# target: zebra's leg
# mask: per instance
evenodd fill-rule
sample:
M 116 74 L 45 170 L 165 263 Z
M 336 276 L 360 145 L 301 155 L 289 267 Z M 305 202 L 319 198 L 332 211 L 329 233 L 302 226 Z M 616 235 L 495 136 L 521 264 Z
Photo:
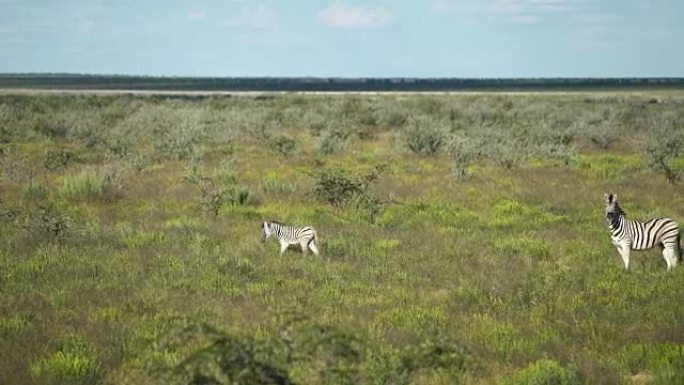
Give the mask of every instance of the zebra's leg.
M 675 250 L 676 245 L 668 245 L 663 248 L 663 256 L 667 264 L 667 269 L 668 271 L 672 269 L 677 263 L 677 253 L 676 248 Z
M 629 270 L 630 260 L 630 249 L 631 249 L 630 245 L 629 245 L 622 244 L 618 246 L 618 250 L 623 260 L 625 267 L 626 270 Z
M 281 241 L 280 244 L 280 255 L 283 255 L 284 253 L 287 249 L 289 245 L 287 242 Z
M 306 241 L 300 241 L 301 248 L 304 255 L 307 255 L 308 253 L 308 249 Z
M 308 246 L 317 257 L 319 254 L 319 252 L 316 246 L 315 240 L 311 240 L 308 245 Z

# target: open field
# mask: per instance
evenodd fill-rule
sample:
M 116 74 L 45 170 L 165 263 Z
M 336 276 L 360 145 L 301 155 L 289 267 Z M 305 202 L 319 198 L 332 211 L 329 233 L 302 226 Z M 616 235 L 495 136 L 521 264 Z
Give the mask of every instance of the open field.
M 684 167 L 684 91 L 642 91 L 638 93 L 603 93 L 308 95 L 301 94 L 199 95 L 1 94 L 0 105 L 0 383 L 5 384 L 285 384 L 522 384 L 526 383 L 591 384 L 684 384 L 684 267 L 667 272 L 659 249 L 633 253 L 632 271 L 626 272 L 611 241 L 604 216 L 604 192 L 615 192 L 631 219 L 668 216 L 684 224 L 681 172 Z M 294 246 L 281 257 L 274 239 L 262 244 L 260 226 L 264 219 L 317 227 L 322 256 L 302 255 Z

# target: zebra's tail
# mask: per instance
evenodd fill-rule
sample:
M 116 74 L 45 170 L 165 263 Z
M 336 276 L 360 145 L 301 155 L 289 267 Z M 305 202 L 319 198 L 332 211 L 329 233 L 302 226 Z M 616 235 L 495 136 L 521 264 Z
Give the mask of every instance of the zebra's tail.
M 681 233 L 678 233 L 677 236 L 676 243 L 677 241 L 678 255 L 678 259 L 679 263 L 684 264 L 684 259 L 683 250 L 681 244 Z

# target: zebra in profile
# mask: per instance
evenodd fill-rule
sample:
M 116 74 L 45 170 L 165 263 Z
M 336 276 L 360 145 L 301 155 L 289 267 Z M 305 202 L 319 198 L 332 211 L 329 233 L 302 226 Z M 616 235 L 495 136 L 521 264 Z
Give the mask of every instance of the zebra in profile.
M 296 227 L 290 226 L 274 221 L 265 221 L 262 226 L 262 241 L 265 242 L 272 234 L 276 237 L 280 243 L 280 254 L 282 255 L 290 244 L 301 244 L 302 252 L 306 255 L 309 248 L 315 255 L 319 255 L 317 244 L 318 239 L 315 229 L 307 226 L 301 227 Z
M 611 233 L 611 239 L 624 261 L 625 269 L 629 270 L 630 258 L 630 250 L 645 250 L 660 245 L 668 270 L 677 265 L 678 259 L 681 263 L 682 253 L 680 245 L 680 233 L 678 225 L 673 219 L 662 217 L 656 218 L 643 222 L 627 219 L 625 213 L 619 205 L 616 194 L 605 194 L 605 200 L 606 206 L 605 213 Z

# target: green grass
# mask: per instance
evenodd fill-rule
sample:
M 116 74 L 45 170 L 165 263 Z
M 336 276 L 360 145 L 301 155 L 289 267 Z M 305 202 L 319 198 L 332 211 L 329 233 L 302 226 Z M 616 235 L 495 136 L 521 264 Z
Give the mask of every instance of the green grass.
M 120 96 L 0 96 L 0 131 L 7 135 L 0 160 L 0 384 L 180 384 L 211 377 L 224 383 L 267 383 L 268 378 L 300 384 L 374 384 L 645 383 L 664 384 L 682 381 L 684 267 L 668 273 L 659 250 L 634 253 L 632 271 L 626 272 L 610 239 L 603 213 L 603 193 L 617 192 L 629 217 L 669 216 L 684 224 L 684 201 L 680 187 L 648 167 L 644 148 L 650 127 L 665 113 L 674 122 L 684 122 L 684 93 L 658 94 L 660 103 L 648 103 L 654 93 L 637 94 L 322 96 L 285 95 L 263 100 L 246 97 L 181 99 Z M 443 134 L 469 138 L 473 147 L 467 174 L 456 178 L 450 146 L 414 155 L 402 137 L 407 116 L 419 115 L 421 125 L 435 124 Z M 322 255 L 303 257 L 296 246 L 280 257 L 276 241 L 261 242 L 260 225 L 266 219 L 317 227 Z M 333 207 L 317 190 L 323 171 L 343 169 L 345 178 L 359 182 L 351 196 Z M 345 133 L 345 145 L 334 151 L 319 148 L 324 122 Z M 539 149 L 554 145 L 577 154 L 567 163 Z M 497 154 L 516 157 L 514 164 L 499 161 L 486 147 L 488 140 L 497 140 Z M 65 148 L 77 156 L 54 167 L 44 166 Z M 208 211 L 203 191 L 226 190 Z M 595 145 L 589 134 L 599 126 L 610 146 Z M 231 198 L 230 192 L 247 192 L 249 199 L 239 202 Z M 283 137 L 296 138 L 294 148 L 283 148 Z M 370 181 L 361 180 L 378 165 L 378 174 Z M 683 165 L 682 153 L 672 164 Z

